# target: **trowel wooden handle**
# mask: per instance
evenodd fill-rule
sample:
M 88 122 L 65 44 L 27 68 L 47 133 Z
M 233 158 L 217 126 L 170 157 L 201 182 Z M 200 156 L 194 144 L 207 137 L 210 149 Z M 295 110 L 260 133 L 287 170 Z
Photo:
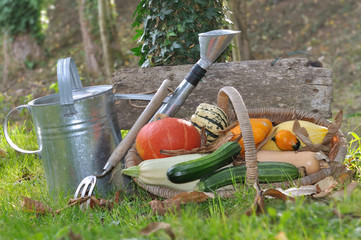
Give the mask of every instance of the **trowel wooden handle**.
M 123 158 L 134 141 L 141 128 L 150 120 L 157 111 L 161 105 L 163 101 L 168 94 L 168 89 L 171 85 L 171 81 L 167 79 L 163 81 L 163 82 L 159 88 L 150 102 L 140 116 L 136 121 L 125 137 L 118 145 L 109 158 L 107 163 L 104 168 L 105 171 L 109 170 L 115 167 L 121 160 Z

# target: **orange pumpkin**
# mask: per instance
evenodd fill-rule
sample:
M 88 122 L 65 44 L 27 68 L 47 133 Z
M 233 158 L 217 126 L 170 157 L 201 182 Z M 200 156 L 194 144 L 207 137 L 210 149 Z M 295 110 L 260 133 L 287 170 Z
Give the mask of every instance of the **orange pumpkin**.
M 174 118 L 165 118 L 160 120 L 148 123 L 141 129 L 137 136 L 136 141 L 136 149 L 140 157 L 144 160 L 168 157 L 170 156 L 162 154 L 161 155 L 160 150 L 173 150 L 184 149 L 188 150 L 201 146 L 201 138 L 199 133 L 197 129 L 193 126 L 191 122 L 182 119 Z
M 252 124 L 252 130 L 254 127 L 262 129 L 266 132 L 267 136 L 268 134 L 271 130 L 272 130 L 273 126 L 271 121 L 269 119 L 265 118 L 250 118 L 251 126 Z
M 281 150 L 288 151 L 294 151 L 298 150 L 300 146 L 300 142 L 297 138 L 295 134 L 288 130 L 283 130 L 285 129 L 278 131 L 277 134 L 271 139 L 276 142 L 277 147 Z
M 272 124 L 270 120 L 266 119 L 250 118 L 251 125 L 255 142 L 255 144 L 257 144 L 263 141 L 272 129 Z M 230 140 L 234 140 L 241 134 L 241 130 L 239 124 L 239 122 L 237 125 L 230 130 L 233 133 L 234 137 Z M 241 141 L 238 142 L 241 144 Z
M 250 121 L 254 138 L 256 146 L 260 143 L 265 139 L 272 129 L 272 123 L 269 119 L 263 118 L 250 118 Z M 231 141 L 235 140 L 241 133 L 241 128 L 240 130 L 239 122 L 237 125 L 230 130 L 233 134 L 234 135 Z M 242 147 L 241 154 L 244 155 L 244 147 L 243 138 L 241 138 L 238 142 Z

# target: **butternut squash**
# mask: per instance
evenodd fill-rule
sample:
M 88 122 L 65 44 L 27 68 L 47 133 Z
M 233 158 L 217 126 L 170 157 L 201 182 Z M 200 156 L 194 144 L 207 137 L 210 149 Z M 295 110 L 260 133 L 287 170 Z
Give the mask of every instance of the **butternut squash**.
M 320 169 L 319 161 L 315 158 L 315 153 L 310 151 L 299 152 L 289 151 L 279 151 L 265 150 L 261 150 L 257 152 L 257 160 L 260 162 L 284 162 L 292 164 L 297 167 L 304 167 L 307 175 L 314 173 L 319 171 Z

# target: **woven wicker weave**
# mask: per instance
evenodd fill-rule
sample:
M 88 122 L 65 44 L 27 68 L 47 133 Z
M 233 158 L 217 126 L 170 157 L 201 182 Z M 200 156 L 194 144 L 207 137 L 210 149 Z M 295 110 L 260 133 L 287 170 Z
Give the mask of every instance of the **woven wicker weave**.
M 247 183 L 252 186 L 258 180 L 257 159 L 252 129 L 249 118 L 267 118 L 276 124 L 295 119 L 308 121 L 326 127 L 330 127 L 332 123 L 317 113 L 311 113 L 307 111 L 294 109 L 295 110 L 276 108 L 263 108 L 247 110 L 242 98 L 238 91 L 234 87 L 226 87 L 220 89 L 217 100 L 217 105 L 225 111 L 228 116 L 234 114 L 240 125 L 244 142 L 246 167 L 247 167 Z M 331 168 L 324 168 L 319 171 L 296 180 L 276 183 L 272 183 L 272 187 L 279 187 L 300 186 L 313 184 L 333 174 Z M 347 151 L 347 143 L 345 138 L 340 129 L 336 134 L 339 140 L 336 146 L 332 148 L 329 154 L 330 161 L 336 161 L 341 162 L 345 158 Z M 159 186 L 144 185 L 135 178 L 134 181 L 141 187 L 151 193 L 164 198 L 170 198 L 182 192 L 181 191 Z M 136 166 L 142 161 L 133 145 L 125 157 L 125 163 L 127 167 Z M 234 190 L 219 190 L 218 194 L 226 197 L 233 194 Z

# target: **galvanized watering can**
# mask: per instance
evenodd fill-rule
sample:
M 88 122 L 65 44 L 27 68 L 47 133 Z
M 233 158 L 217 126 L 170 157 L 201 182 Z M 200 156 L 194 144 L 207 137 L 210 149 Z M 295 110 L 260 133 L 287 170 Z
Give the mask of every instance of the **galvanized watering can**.
M 116 117 L 113 90 L 112 86 L 106 85 L 83 87 L 75 64 L 71 58 L 58 60 L 57 70 L 59 93 L 53 94 L 33 100 L 26 105 L 18 106 L 7 114 L 4 124 L 4 131 L 7 142 L 17 151 L 28 154 L 37 153 L 42 159 L 48 190 L 52 195 L 67 194 L 71 191 L 75 191 L 76 186 L 83 178 L 95 172 L 101 172 L 105 164 L 112 152 L 121 140 L 121 134 Z M 21 109 L 27 109 L 31 114 L 37 138 L 39 149 L 34 151 L 24 150 L 13 143 L 8 133 L 8 118 L 12 112 Z M 98 190 L 102 193 L 108 193 L 119 187 L 109 183 L 110 175 L 98 181 Z M 126 184 L 127 178 L 120 181 Z

